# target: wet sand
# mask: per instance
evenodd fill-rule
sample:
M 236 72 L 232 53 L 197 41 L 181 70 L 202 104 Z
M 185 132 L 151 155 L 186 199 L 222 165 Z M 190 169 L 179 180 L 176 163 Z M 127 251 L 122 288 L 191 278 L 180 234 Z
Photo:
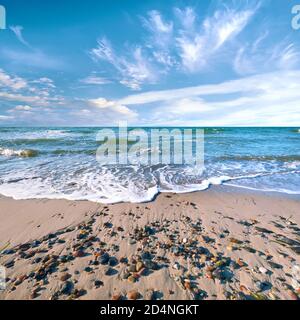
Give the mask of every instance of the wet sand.
M 197 299 L 300 299 L 299 257 L 300 247 L 300 200 L 281 196 L 213 188 L 207 191 L 187 194 L 161 194 L 152 202 L 140 204 L 124 203 L 109 205 L 99 204 L 85 201 L 47 200 L 16 200 L 0 197 L 0 264 L 6 267 L 6 290 L 0 292 L 0 299 Z

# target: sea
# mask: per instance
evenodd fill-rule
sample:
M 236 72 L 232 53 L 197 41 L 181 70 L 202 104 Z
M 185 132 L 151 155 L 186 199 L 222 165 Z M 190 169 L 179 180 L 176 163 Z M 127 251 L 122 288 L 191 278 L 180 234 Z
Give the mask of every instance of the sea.
M 107 164 L 99 163 L 96 158 L 96 153 L 99 143 L 96 138 L 99 131 L 104 128 L 86 127 L 13 128 L 1 127 L 0 132 L 0 194 L 17 199 L 47 198 L 52 199 L 87 200 L 103 203 L 132 202 L 143 202 L 152 200 L 159 193 L 163 192 L 182 193 L 206 190 L 214 185 L 226 185 L 244 189 L 300 195 L 300 129 L 284 127 L 276 128 L 264 127 L 220 128 L 199 128 L 204 130 L 204 167 L 198 169 L 196 164 L 170 164 L 166 163 L 158 164 Z M 149 131 L 153 129 L 148 127 L 142 129 Z M 117 132 L 118 128 L 111 128 Z

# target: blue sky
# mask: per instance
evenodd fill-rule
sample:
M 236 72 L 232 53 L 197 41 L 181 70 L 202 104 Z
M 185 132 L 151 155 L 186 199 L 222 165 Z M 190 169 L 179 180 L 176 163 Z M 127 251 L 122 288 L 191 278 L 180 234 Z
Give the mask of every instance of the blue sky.
M 58 1 L 20 0 L 0 0 L 6 11 L 6 30 L 0 30 L 0 126 L 41 126 L 45 125 L 64 126 L 114 125 L 125 120 L 134 125 L 251 126 L 300 126 L 300 30 L 294 30 L 291 25 L 293 7 L 299 1 L 271 0 L 186 1 L 90 0 L 81 1 L 73 0 Z

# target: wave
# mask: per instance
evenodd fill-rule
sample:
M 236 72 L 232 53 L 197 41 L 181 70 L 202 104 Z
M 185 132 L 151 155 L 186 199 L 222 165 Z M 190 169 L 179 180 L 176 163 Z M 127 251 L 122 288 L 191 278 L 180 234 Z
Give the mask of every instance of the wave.
M 22 157 L 26 158 L 35 157 L 38 155 L 38 151 L 29 149 L 21 150 L 16 150 L 5 148 L 7 149 L 0 148 L 0 155 L 8 157 L 14 157 L 12 156 Z
M 296 133 L 300 133 L 300 129 L 293 129 L 292 132 Z
M 50 143 L 56 143 L 64 140 L 57 138 L 25 138 L 23 139 L 13 139 L 9 140 L 12 141 L 14 145 L 29 144 L 33 144 Z M 7 138 L 5 141 L 6 142 L 7 142 Z M 3 141 L 5 140 L 1 140 Z
M 264 155 L 260 156 L 252 155 L 236 155 L 234 156 L 223 156 L 216 158 L 219 160 L 224 160 L 243 161 L 241 160 L 248 161 L 276 161 L 285 162 L 300 161 L 300 155 Z

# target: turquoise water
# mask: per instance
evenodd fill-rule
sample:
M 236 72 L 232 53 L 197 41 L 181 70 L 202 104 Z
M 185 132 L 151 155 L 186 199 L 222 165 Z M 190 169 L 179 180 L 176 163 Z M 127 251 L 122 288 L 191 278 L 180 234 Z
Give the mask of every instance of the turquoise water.
M 95 140 L 99 128 L 0 128 L 0 193 L 17 199 L 40 198 L 58 198 L 88 200 L 106 203 L 123 201 L 138 202 L 150 200 L 159 192 L 186 192 L 206 189 L 215 184 L 222 184 L 257 190 L 287 193 L 292 194 L 300 194 L 300 129 L 296 128 L 213 128 L 205 129 L 205 168 L 203 172 L 190 165 L 100 165 L 96 160 L 96 151 L 100 144 Z

